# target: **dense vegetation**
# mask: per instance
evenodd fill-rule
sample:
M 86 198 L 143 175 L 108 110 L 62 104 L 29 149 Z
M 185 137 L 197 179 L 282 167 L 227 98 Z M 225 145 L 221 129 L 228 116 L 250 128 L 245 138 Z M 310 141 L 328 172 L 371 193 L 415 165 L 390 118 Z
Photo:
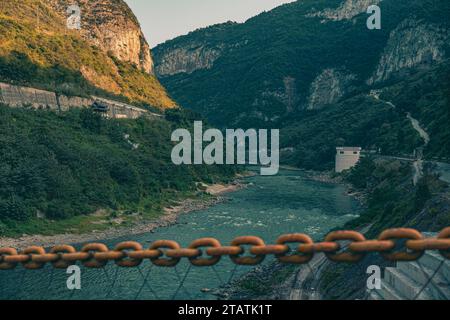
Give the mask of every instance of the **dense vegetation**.
M 326 68 L 334 68 L 357 75 L 357 79 L 349 85 L 361 87 L 374 71 L 389 38 L 390 32 L 404 19 L 414 17 L 418 22 L 422 19 L 427 22 L 448 26 L 449 3 L 442 1 L 424 0 L 400 1 L 384 1 L 380 4 L 383 12 L 383 25 L 381 30 L 368 31 L 366 25 L 367 14 L 362 14 L 351 20 L 322 23 L 322 18 L 312 18 L 307 15 L 327 8 L 337 8 L 344 0 L 306 0 L 290 3 L 250 19 L 243 24 L 229 23 L 198 30 L 189 34 L 164 43 L 153 50 L 156 65 L 161 64 L 165 54 L 179 48 L 202 48 L 205 52 L 211 49 L 220 51 L 220 55 L 211 69 L 198 70 L 190 74 L 183 73 L 161 77 L 162 82 L 176 100 L 182 105 L 200 112 L 219 125 L 229 125 L 251 127 L 279 125 L 278 120 L 286 116 L 291 117 L 302 111 L 310 90 L 311 82 Z M 293 110 L 288 112 L 286 104 L 278 97 L 285 92 L 284 80 L 287 76 L 295 79 L 295 90 L 297 97 Z
M 300 117 L 294 117 L 288 121 L 282 131 L 282 145 L 294 147 L 294 152 L 289 152 L 284 155 L 283 161 L 302 167 L 316 169 L 331 168 L 334 161 L 335 146 L 344 145 L 357 145 L 366 150 L 376 150 L 385 155 L 409 155 L 413 153 L 414 149 L 423 145 L 423 141 L 414 129 L 405 115 L 410 112 L 413 117 L 420 120 L 421 124 L 430 136 L 431 140 L 424 150 L 426 158 L 450 158 L 450 96 L 449 92 L 450 82 L 450 63 L 445 61 L 428 71 L 422 71 L 409 78 L 404 79 L 384 88 L 381 97 L 381 101 L 365 94 L 358 95 L 344 100 L 325 109 L 307 112 Z M 394 108 L 386 102 L 394 104 Z
M 115 212 L 126 212 L 142 214 L 161 212 L 161 208 L 168 200 L 178 198 L 186 192 L 196 192 L 196 182 L 210 182 L 227 180 L 233 177 L 235 168 L 225 166 L 217 167 L 197 166 L 187 167 L 173 165 L 170 158 L 172 145 L 170 138 L 173 127 L 183 126 L 186 118 L 182 111 L 173 111 L 172 122 L 142 118 L 136 121 L 128 120 L 106 120 L 88 109 L 73 110 L 60 114 L 44 111 L 13 109 L 1 105 L 0 115 L 0 233 L 19 231 L 29 221 L 34 221 L 38 215 L 49 220 L 59 220 L 92 213 L 99 209 L 109 209 Z
M 281 160 L 286 163 L 307 168 L 320 169 L 331 169 L 336 145 L 357 145 L 369 149 L 380 150 L 386 154 L 410 154 L 422 142 L 406 119 L 406 113 L 410 112 L 430 133 L 432 141 L 425 153 L 429 157 L 450 157 L 450 133 L 448 129 L 450 104 L 448 99 L 449 77 L 449 61 L 443 61 L 430 70 L 410 69 L 393 76 L 389 81 L 370 86 L 366 82 L 376 69 L 391 33 L 403 20 L 409 19 L 448 28 L 449 2 L 427 0 L 399 1 L 391 0 L 381 2 L 382 16 L 382 30 L 368 31 L 366 25 L 367 14 L 361 14 L 350 20 L 323 22 L 321 18 L 312 18 L 307 15 L 328 8 L 337 8 L 344 0 L 306 0 L 291 3 L 254 17 L 243 24 L 228 23 L 199 30 L 167 42 L 154 49 L 155 59 L 157 66 L 166 53 L 181 48 L 188 48 L 219 51 L 220 55 L 211 68 L 161 77 L 161 81 L 180 104 L 203 114 L 218 126 L 282 128 L 282 147 L 295 151 L 283 153 Z M 332 69 L 357 76 L 347 84 L 347 93 L 336 103 L 325 106 L 319 110 L 305 110 L 312 82 L 324 69 Z M 367 96 L 372 89 L 383 89 L 383 99 L 394 103 L 398 108 L 393 111 L 390 105 Z M 285 81 L 287 77 L 295 80 L 291 93 L 291 111 L 287 107 Z M 329 88 L 323 88 L 322 95 L 326 95 Z
M 448 192 L 448 186 L 437 178 L 439 177 L 427 170 L 425 175 L 415 187 L 412 183 L 412 169 L 410 163 L 390 160 L 373 160 L 365 157 L 354 169 L 347 173 L 345 179 L 351 183 L 357 190 L 362 190 L 368 194 L 367 208 L 361 217 L 351 222 L 348 228 L 360 228 L 367 225 L 371 226 L 369 236 L 377 236 L 383 229 L 402 226 L 418 228 L 424 232 L 439 231 L 450 224 L 450 216 L 448 211 L 441 207 L 450 204 L 431 201 L 435 196 Z
M 432 139 L 425 150 L 425 155 L 428 157 L 450 158 L 450 61 L 447 60 L 433 68 L 432 70 L 420 72 L 409 78 L 399 82 L 387 88 L 381 97 L 386 100 L 392 101 L 400 112 L 409 112 L 421 122 Z
M 392 155 L 405 154 L 412 154 L 414 149 L 423 143 L 416 131 L 412 127 L 409 121 L 402 112 L 372 98 L 361 95 L 353 98 L 323 110 L 308 113 L 304 118 L 290 123 L 286 128 L 282 129 L 282 145 L 295 147 L 293 152 L 285 152 L 282 158 L 284 162 L 305 168 L 320 170 L 333 168 L 337 146 L 353 145 L 362 147 L 366 150 L 380 151 L 384 154 Z M 352 104 L 352 108 L 347 107 Z
M 0 7 L 0 81 L 26 85 L 70 95 L 81 95 L 96 94 L 111 97 L 121 96 L 130 102 L 161 108 L 172 107 L 174 103 L 154 75 L 148 74 L 129 63 L 120 62 L 112 56 L 86 41 L 78 33 L 66 29 L 64 21 L 42 0 L 3 1 Z

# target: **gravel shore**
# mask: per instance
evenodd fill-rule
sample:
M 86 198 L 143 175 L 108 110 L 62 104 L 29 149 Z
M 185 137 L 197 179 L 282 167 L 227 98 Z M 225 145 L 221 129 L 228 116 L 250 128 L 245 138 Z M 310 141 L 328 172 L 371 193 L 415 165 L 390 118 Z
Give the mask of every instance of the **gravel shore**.
M 108 229 L 84 234 L 62 234 L 50 236 L 36 235 L 25 235 L 19 238 L 0 238 L 0 248 L 5 248 L 9 247 L 19 249 L 31 246 L 51 247 L 56 245 L 65 244 L 76 244 L 80 243 L 102 241 L 121 237 L 129 235 L 134 235 L 153 232 L 158 228 L 165 227 L 176 224 L 179 216 L 185 214 L 195 211 L 203 210 L 227 200 L 222 195 L 242 189 L 245 185 L 237 182 L 227 185 L 212 185 L 207 187 L 206 192 L 213 196 L 211 199 L 187 199 L 180 202 L 178 206 L 170 207 L 164 209 L 164 214 L 155 221 L 136 223 L 132 226 L 124 227 L 112 227 Z

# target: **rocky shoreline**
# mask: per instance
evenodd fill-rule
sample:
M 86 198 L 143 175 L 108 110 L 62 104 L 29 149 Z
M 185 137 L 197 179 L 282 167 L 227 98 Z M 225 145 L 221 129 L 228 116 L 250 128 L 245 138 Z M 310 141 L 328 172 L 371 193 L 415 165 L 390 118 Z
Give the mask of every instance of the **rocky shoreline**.
M 256 267 L 240 278 L 213 291 L 212 294 L 223 300 L 234 300 L 238 299 L 251 300 L 317 300 L 320 296 L 320 292 L 316 289 L 310 291 L 311 281 L 314 281 L 316 286 L 320 280 L 320 273 L 329 262 L 322 256 L 318 256 L 311 261 L 308 267 L 301 266 L 295 267 L 290 271 L 288 266 L 275 262 L 268 265 L 264 265 Z M 339 184 L 345 187 L 347 195 L 354 198 L 364 207 L 367 200 L 367 194 L 363 191 L 357 190 L 340 175 L 335 175 L 333 171 L 322 171 L 302 170 L 306 173 L 306 178 L 317 182 L 333 184 Z M 258 294 L 254 292 L 242 289 L 243 283 L 248 281 L 252 281 L 260 285 L 270 286 L 270 290 L 257 290 L 266 292 L 263 294 Z M 287 277 L 282 281 L 273 281 L 273 275 L 277 273 L 284 273 Z M 317 273 L 313 272 L 314 268 Z
M 314 171 L 307 171 L 306 173 L 308 178 L 314 181 L 333 184 L 339 184 L 343 185 L 346 189 L 346 194 L 351 197 L 355 198 L 362 206 L 365 206 L 367 199 L 367 194 L 365 191 L 357 190 L 349 183 L 345 181 L 343 177 L 339 175 L 335 175 L 332 171 L 326 171 L 322 172 Z
M 154 232 L 157 228 L 167 227 L 176 224 L 179 216 L 192 212 L 206 209 L 228 200 L 223 195 L 228 193 L 238 191 L 246 186 L 239 181 L 235 181 L 228 185 L 223 185 L 219 184 L 208 186 L 205 192 L 211 196 L 211 198 L 205 199 L 186 199 L 182 201 L 176 206 L 164 208 L 164 214 L 154 221 L 148 221 L 143 223 L 135 222 L 132 226 L 122 227 L 114 227 L 101 231 L 96 231 L 84 234 L 62 234 L 49 236 L 37 235 L 25 235 L 19 238 L 0 238 L 0 247 L 6 248 L 7 247 L 15 248 L 20 250 L 30 246 L 35 246 L 50 247 L 62 244 L 76 244 L 88 242 L 99 242 L 129 235 L 135 235 Z

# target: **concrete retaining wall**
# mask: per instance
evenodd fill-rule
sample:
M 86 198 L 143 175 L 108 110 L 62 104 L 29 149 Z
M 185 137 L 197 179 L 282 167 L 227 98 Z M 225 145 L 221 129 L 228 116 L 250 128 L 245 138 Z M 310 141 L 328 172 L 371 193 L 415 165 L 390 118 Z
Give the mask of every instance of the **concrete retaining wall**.
M 4 83 L 0 83 L 0 102 L 8 105 L 12 107 L 20 107 L 24 106 L 29 105 L 35 108 L 47 108 L 55 110 L 59 110 L 56 94 L 52 92 L 31 88 L 15 86 Z
M 441 256 L 439 252 L 427 251 L 419 261 L 403 262 L 398 262 L 395 267 L 389 267 L 384 270 L 384 277 L 381 281 L 381 290 L 376 289 L 369 291 L 369 300 L 450 300 L 450 261 Z
M 59 95 L 61 96 L 58 96 L 59 106 L 61 111 L 66 111 L 70 109 L 71 108 L 90 107 L 94 103 L 94 99 L 90 98 L 74 97 L 68 97 L 63 95 Z
M 30 106 L 37 109 L 47 109 L 57 111 L 66 111 L 72 108 L 87 108 L 92 106 L 95 101 L 99 101 L 108 106 L 108 111 L 105 115 L 109 118 L 120 119 L 136 119 L 142 116 L 146 116 L 159 117 L 159 115 L 151 113 L 146 110 L 127 104 L 112 100 L 93 96 L 92 98 L 74 97 L 70 97 L 62 95 L 57 95 L 53 92 L 32 88 L 12 85 L 5 83 L 0 83 L 0 103 L 8 105 L 12 107 L 19 107 Z
M 98 97 L 93 97 L 94 101 L 99 101 L 108 106 L 109 108 L 107 115 L 108 118 L 121 119 L 136 119 L 144 115 L 152 115 L 148 111 L 126 104 L 111 100 Z

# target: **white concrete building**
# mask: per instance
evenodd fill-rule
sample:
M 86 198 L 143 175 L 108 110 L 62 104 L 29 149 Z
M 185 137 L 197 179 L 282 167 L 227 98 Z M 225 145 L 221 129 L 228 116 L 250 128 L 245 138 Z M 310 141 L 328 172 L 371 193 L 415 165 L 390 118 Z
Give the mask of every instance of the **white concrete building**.
M 353 167 L 359 162 L 361 156 L 361 152 L 362 148 L 358 147 L 339 147 L 335 149 L 337 150 L 335 168 L 336 173 L 340 173 Z

